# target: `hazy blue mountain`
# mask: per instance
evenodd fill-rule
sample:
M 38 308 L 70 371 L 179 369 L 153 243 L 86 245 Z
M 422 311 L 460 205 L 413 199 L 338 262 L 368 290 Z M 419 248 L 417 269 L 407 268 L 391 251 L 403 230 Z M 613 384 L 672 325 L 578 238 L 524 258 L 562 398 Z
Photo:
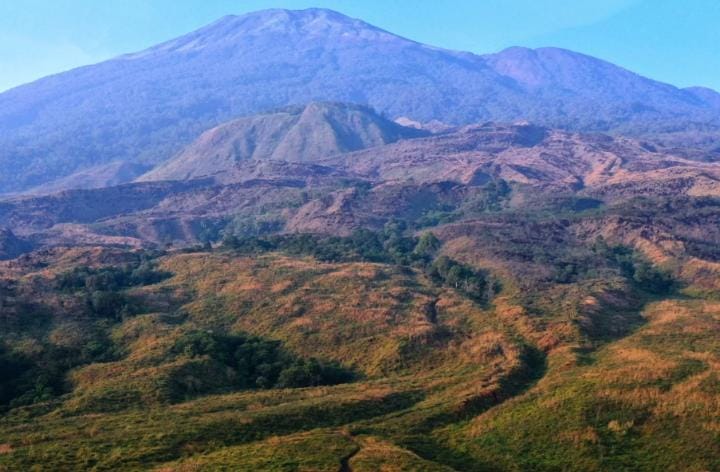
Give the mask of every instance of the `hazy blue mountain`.
M 720 116 L 720 109 L 710 96 L 688 90 L 681 90 L 674 86 L 649 79 L 597 58 L 558 48 L 545 48 L 533 49 L 513 47 L 499 53 L 484 56 L 488 64 L 498 73 L 513 80 L 542 105 L 541 109 L 523 108 L 525 119 L 563 127 L 597 130 L 622 130 L 630 133 L 660 130 L 654 121 L 676 126 L 682 121 L 697 119 L 699 124 L 703 118 L 717 120 Z
M 714 99 L 707 100 L 703 94 L 648 80 L 605 62 L 568 51 L 553 49 L 530 50 L 515 48 L 487 56 L 444 50 L 408 40 L 332 11 L 311 9 L 302 11 L 268 10 L 241 16 L 229 16 L 195 32 L 144 51 L 39 80 L 0 94 L 0 193 L 20 191 L 118 161 L 140 164 L 135 169 L 164 162 L 208 129 L 230 119 L 288 105 L 322 101 L 342 101 L 369 105 L 390 118 L 404 116 L 421 122 L 435 120 L 456 125 L 487 120 L 504 121 L 527 119 L 546 125 L 583 130 L 619 131 L 631 134 L 651 134 L 692 130 L 701 133 L 714 133 L 720 120 L 720 108 Z
M 690 87 L 685 89 L 687 91 L 706 103 L 716 108 L 720 108 L 720 94 L 716 91 L 709 88 L 703 87 Z

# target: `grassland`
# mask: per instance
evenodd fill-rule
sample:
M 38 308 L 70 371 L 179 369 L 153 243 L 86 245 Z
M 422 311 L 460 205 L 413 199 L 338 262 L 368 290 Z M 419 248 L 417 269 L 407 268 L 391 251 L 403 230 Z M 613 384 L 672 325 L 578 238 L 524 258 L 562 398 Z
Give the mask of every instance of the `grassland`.
M 33 361 L 31 369 L 55 368 L 60 382 L 6 406 L 0 421 L 0 470 L 149 470 L 166 471 L 231 470 L 323 471 L 576 470 L 715 470 L 720 468 L 720 358 L 720 309 L 706 276 L 664 293 L 654 293 L 610 262 L 594 272 L 561 274 L 546 259 L 522 260 L 473 246 L 483 239 L 468 240 L 450 235 L 439 252 L 493 273 L 502 289 L 487 300 L 474 299 L 456 287 L 433 278 L 422 265 L 362 261 L 326 262 L 307 256 L 271 251 L 251 255 L 230 251 L 155 254 L 148 260 L 121 250 L 80 250 L 52 252 L 2 267 L 4 277 L 3 348 Z M 238 383 L 239 368 L 211 352 L 178 350 L 187 337 L 199 333 L 209 336 L 253 336 L 260 346 L 280 346 L 287 360 L 316 358 L 354 373 L 352 378 L 333 385 L 286 388 Z M 98 268 L 83 273 L 104 274 L 102 267 L 128 265 L 131 281 L 117 289 L 123 304 L 106 312 L 92 304 L 93 293 L 58 288 L 57 280 L 79 265 Z M 573 261 L 599 257 L 597 251 L 573 249 Z M 60 353 L 74 361 L 59 365 L 50 361 Z M 84 349 L 94 343 L 107 347 L 101 353 Z M 154 279 L 148 272 L 168 275 Z

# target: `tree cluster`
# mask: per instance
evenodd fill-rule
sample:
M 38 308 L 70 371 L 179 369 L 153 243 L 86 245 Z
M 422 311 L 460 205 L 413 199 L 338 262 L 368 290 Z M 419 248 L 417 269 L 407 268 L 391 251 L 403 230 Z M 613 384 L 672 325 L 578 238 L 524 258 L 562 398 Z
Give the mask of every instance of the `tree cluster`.
M 197 330 L 185 334 L 176 341 L 172 349 L 172 354 L 192 358 L 206 356 L 232 369 L 237 388 L 247 389 L 291 388 L 338 384 L 353 381 L 355 375 L 335 362 L 325 362 L 314 358 L 306 359 L 293 356 L 282 347 L 280 342 L 267 340 L 243 334 L 221 335 L 207 331 Z

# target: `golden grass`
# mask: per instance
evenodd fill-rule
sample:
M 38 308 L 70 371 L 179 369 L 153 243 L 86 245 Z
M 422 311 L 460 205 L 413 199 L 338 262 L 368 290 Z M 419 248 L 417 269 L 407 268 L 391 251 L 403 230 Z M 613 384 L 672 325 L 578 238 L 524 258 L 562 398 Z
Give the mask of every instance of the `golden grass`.
M 570 355 L 557 348 L 549 355 L 549 374 L 529 391 L 477 417 L 451 436 L 454 442 L 469 442 L 471 455 L 486 459 L 498 453 L 483 448 L 485 438 L 503 437 L 510 447 L 522 447 L 534 454 L 544 454 L 552 461 L 569 464 L 553 454 L 569 454 L 603 447 L 612 435 L 615 442 L 634 438 L 629 444 L 657 445 L 669 440 L 667 429 L 671 423 L 675 435 L 684 440 L 668 444 L 674 453 L 664 458 L 677 465 L 683 463 L 681 449 L 686 448 L 687 458 L 693 457 L 693 469 L 702 470 L 703 458 L 690 451 L 697 447 L 704 447 L 711 463 L 718 451 L 712 440 L 720 430 L 716 418 L 720 417 L 720 392 L 717 387 L 720 376 L 720 342 L 716 341 L 718 303 L 694 300 L 671 299 L 650 304 L 643 313 L 648 323 L 632 334 L 601 349 L 594 357 L 595 361 L 588 365 L 569 362 Z M 695 443 L 686 440 L 695 436 Z M 573 452 L 568 447 L 580 448 Z
M 720 371 L 720 351 L 713 335 L 720 325 L 720 303 L 685 299 L 665 300 L 648 305 L 643 313 L 646 324 L 635 329 L 624 315 L 632 309 L 626 289 L 612 280 L 544 287 L 533 304 L 526 304 L 512 283 L 488 306 L 480 306 L 454 291 L 433 285 L 422 273 L 380 264 L 358 263 L 332 264 L 274 254 L 251 258 L 220 254 L 175 254 L 161 259 L 161 269 L 173 272 L 172 279 L 136 290 L 153 306 L 153 312 L 131 318 L 113 328 L 111 339 L 125 350 L 122 360 L 78 368 L 68 376 L 75 388 L 56 413 L 34 420 L 42 429 L 13 419 L 1 429 L 12 453 L 68 459 L 69 449 L 81 456 L 101 451 L 107 464 L 123 464 L 122 454 L 133 454 L 131 447 L 103 449 L 105 443 L 132 437 L 132 445 L 153 457 L 160 470 L 339 470 L 345 459 L 353 471 L 450 470 L 428 459 L 409 439 L 416 440 L 436 441 L 473 464 L 497 464 L 498 469 L 522 469 L 523 454 L 550 469 L 603 470 L 596 458 L 617 447 L 649 441 L 665 445 L 662 430 L 669 424 L 683 437 L 697 437 L 700 444 L 720 431 L 720 393 L 715 385 Z M 281 341 L 295 354 L 337 360 L 366 374 L 356 383 L 329 387 L 225 393 L 169 405 L 159 391 L 169 376 L 187 360 L 167 361 L 166 354 L 181 331 L 189 329 L 244 331 Z M 358 403 L 362 412 L 409 393 L 418 397 L 392 410 L 360 420 L 352 416 L 343 422 L 304 433 L 326 408 Z M 547 372 L 535 385 L 525 370 L 529 348 L 547 354 Z M 205 436 L 235 428 L 248 432 L 263 424 L 273 436 L 240 440 L 220 434 L 213 444 L 203 442 Z M 604 324 L 619 330 L 596 351 L 592 333 Z M 94 406 L 134 401 L 144 409 L 120 411 L 94 410 Z M 83 335 L 69 322 L 50 335 L 56 341 Z M 272 429 L 294 414 L 299 418 L 293 428 L 278 434 Z M 24 350 L 39 348 L 26 340 Z M 682 457 L 684 444 L 674 444 Z
M 348 463 L 349 469 L 355 472 L 418 472 L 422 471 L 429 472 L 448 472 L 454 470 L 426 460 L 409 451 L 376 437 L 367 437 L 354 438 L 360 449 L 350 459 Z
M 438 329 L 427 318 L 427 307 L 436 296 L 436 289 L 412 275 L 402 274 L 390 266 L 364 263 L 328 264 L 276 255 L 265 256 L 255 259 L 229 257 L 225 255 L 179 255 L 165 260 L 162 267 L 177 275 L 165 285 L 175 288 L 181 286 L 196 294 L 196 300 L 185 307 L 200 322 L 219 315 L 209 312 L 206 300 L 213 298 L 233 329 L 282 340 L 293 350 L 303 355 L 322 355 L 361 369 L 368 374 L 378 374 L 399 367 L 407 367 L 398 349 L 406 341 L 431 338 Z

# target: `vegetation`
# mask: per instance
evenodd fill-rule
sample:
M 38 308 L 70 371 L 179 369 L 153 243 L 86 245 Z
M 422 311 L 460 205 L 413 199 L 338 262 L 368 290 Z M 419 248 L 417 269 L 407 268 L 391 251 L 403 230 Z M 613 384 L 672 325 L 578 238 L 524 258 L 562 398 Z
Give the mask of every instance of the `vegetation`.
M 367 230 L 358 230 L 348 237 L 320 236 L 305 234 L 274 236 L 266 238 L 238 238 L 232 235 L 224 240 L 224 246 L 242 254 L 260 254 L 273 251 L 280 251 L 293 256 L 308 255 L 325 262 L 339 262 L 362 261 L 414 266 L 425 271 L 432 280 L 439 284 L 445 284 L 458 290 L 476 301 L 485 302 L 491 298 L 494 291 L 499 290 L 498 281 L 491 281 L 488 274 L 455 261 L 446 256 L 435 258 L 441 246 L 439 239 L 431 232 L 422 233 L 419 237 L 402 236 L 407 227 L 405 223 L 392 221 L 386 225 L 384 231 L 378 233 Z
M 675 284 L 671 274 L 654 266 L 645 258 L 641 255 L 626 247 L 618 245 L 614 246 L 608 245 L 602 237 L 598 237 L 593 247 L 595 253 L 609 261 L 614 265 L 618 267 L 623 275 L 631 280 L 641 289 L 654 294 L 668 294 Z
M 116 291 L 130 287 L 157 283 L 167 278 L 171 274 L 155 270 L 150 260 L 138 258 L 137 262 L 117 267 L 115 266 L 96 268 L 85 266 L 75 267 L 71 270 L 58 275 L 55 281 L 56 288 L 62 291 L 71 292 L 82 290 L 89 292 L 108 291 Z
M 34 351 L 30 353 L 10 349 L 6 346 L 0 348 L 0 370 L 3 380 L 0 389 L 0 407 L 14 407 L 47 401 L 65 392 L 66 388 L 65 376 L 70 369 L 82 365 L 99 362 L 103 362 L 113 359 L 116 355 L 114 348 L 107 340 L 97 338 L 82 346 L 65 347 L 55 345 L 51 343 L 40 343 L 34 346 Z
M 0 403 L 0 470 L 71 469 L 119 470 L 235 470 L 490 470 L 713 470 L 719 467 L 717 447 L 720 349 L 713 334 L 719 310 L 713 294 L 712 237 L 693 247 L 696 236 L 682 236 L 689 253 L 667 256 L 645 239 L 634 247 L 587 230 L 616 210 L 581 205 L 564 217 L 515 214 L 502 196 L 498 207 L 476 205 L 477 213 L 463 212 L 453 224 L 418 231 L 417 220 L 389 220 L 379 231 L 361 229 L 345 237 L 304 234 L 255 234 L 226 236 L 221 249 L 208 245 L 155 254 L 113 249 L 39 253 L 1 266 Z M 631 217 L 643 221 L 645 211 L 657 218 L 655 203 L 642 202 Z
M 492 295 L 487 295 L 488 290 L 494 290 L 485 274 L 470 267 L 452 260 L 446 256 L 441 256 L 435 260 L 429 268 L 428 272 L 431 278 L 459 290 L 469 297 L 481 301 L 490 299 Z
M 259 338 L 240 335 L 222 336 L 206 331 L 193 331 L 183 335 L 176 340 L 172 350 L 173 354 L 191 358 L 207 356 L 234 370 L 235 385 L 240 389 L 255 388 L 292 388 L 339 384 L 353 380 L 354 375 L 336 363 L 320 361 L 314 358 L 305 359 L 294 357 L 281 348 L 280 342 L 263 340 Z
M 300 234 L 273 236 L 261 238 L 257 237 L 239 238 L 235 236 L 227 236 L 223 242 L 224 246 L 244 254 L 256 254 L 273 251 L 281 251 L 290 255 L 309 255 L 319 260 L 327 262 L 342 262 L 362 260 L 374 262 L 379 262 L 390 260 L 392 256 L 389 251 L 401 246 L 404 241 L 392 241 L 393 247 L 385 247 L 383 238 L 377 233 L 367 230 L 357 230 L 351 237 L 319 236 L 309 234 Z M 412 245 L 412 241 L 408 240 L 406 245 Z M 404 251 L 399 253 L 404 256 Z
M 485 65 L 397 39 L 373 43 L 374 29 L 357 41 L 333 41 L 332 74 L 321 74 L 312 66 L 325 47 L 302 27 L 328 21 L 339 39 L 349 22 L 337 15 L 310 9 L 302 13 L 270 12 L 256 22 L 230 17 L 196 35 L 191 50 L 173 43 L 144 55 L 66 74 L 8 92 L 0 110 L 0 184 L 4 192 L 44 189 L 42 193 L 0 201 L 0 233 L 0 472 L 51 470 L 135 471 L 259 470 L 280 471 L 720 471 L 720 171 L 716 153 L 606 136 L 568 133 L 527 124 L 484 124 L 433 134 L 389 121 L 400 115 L 460 124 L 494 117 L 513 122 L 512 112 L 557 125 L 665 136 L 665 145 L 694 139 L 707 150 L 717 146 L 719 123 L 703 92 L 658 87 L 584 57 L 587 68 L 627 87 L 582 87 L 572 52 L 537 50 L 532 58 L 556 63 L 569 88 L 559 91 L 538 83 L 539 95 L 497 81 Z M 362 106 L 324 103 L 294 106 L 256 117 L 238 115 L 324 90 L 337 97 L 368 97 L 388 113 L 384 117 Z M 269 24 L 297 38 L 283 43 L 254 34 L 253 46 L 236 55 L 233 45 L 248 25 Z M 205 37 L 229 44 L 206 48 Z M 522 51 L 508 55 L 522 68 Z M 382 66 L 382 81 L 367 75 Z M 99 188 L 51 192 L 80 185 Z

